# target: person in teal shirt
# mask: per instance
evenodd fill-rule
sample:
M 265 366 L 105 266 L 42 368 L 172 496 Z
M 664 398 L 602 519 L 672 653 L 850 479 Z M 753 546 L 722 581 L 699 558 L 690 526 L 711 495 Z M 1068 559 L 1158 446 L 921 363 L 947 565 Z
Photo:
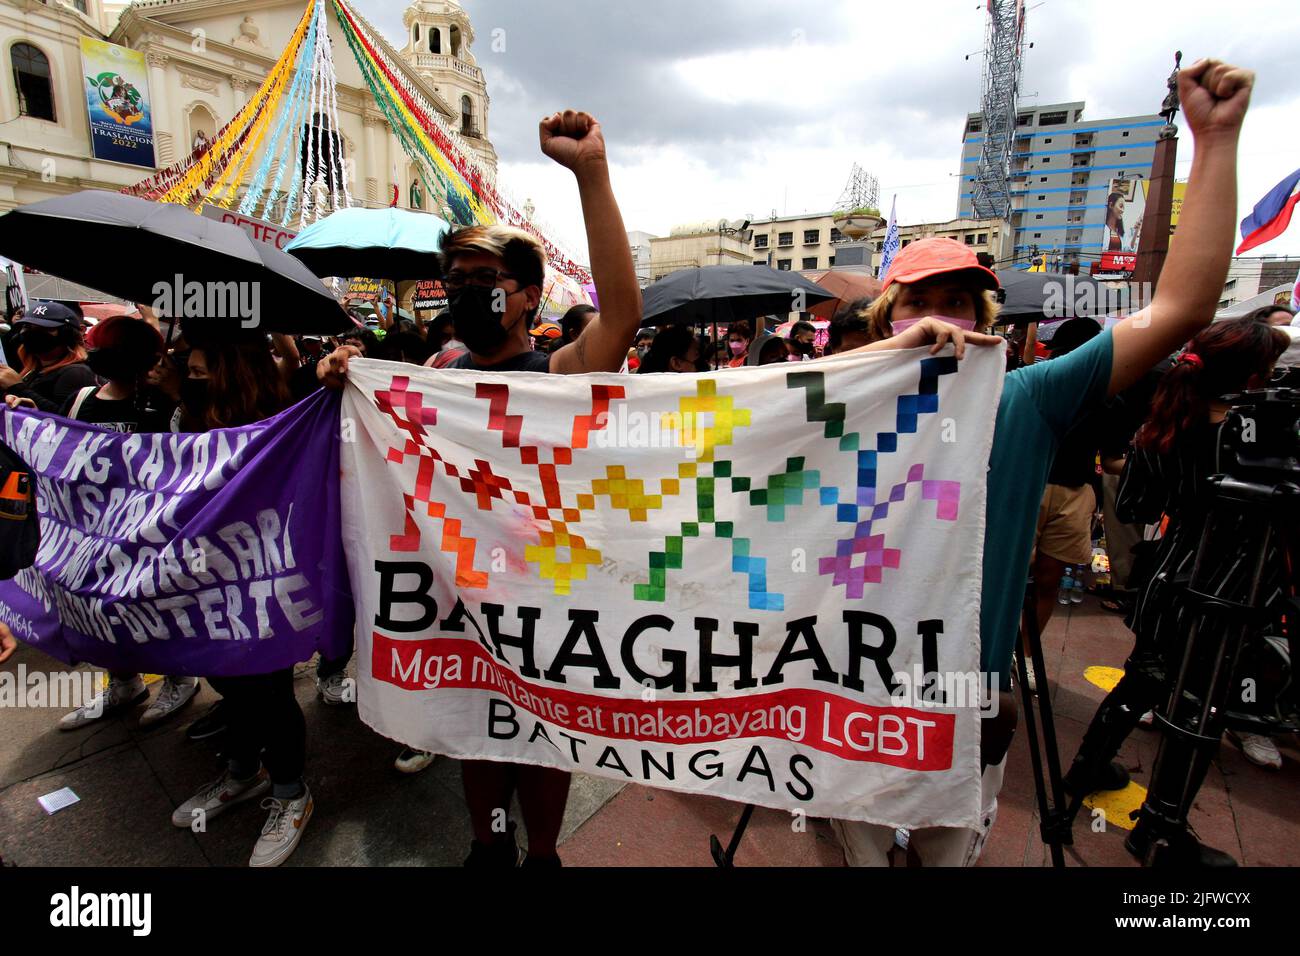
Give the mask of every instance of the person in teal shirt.
M 1254 81 L 1254 73 L 1214 60 L 1202 60 L 1179 73 L 1179 94 L 1196 146 L 1179 227 L 1179 241 L 1172 246 L 1151 304 L 1063 358 L 1018 369 L 1007 375 L 998 409 L 988 475 L 987 516 L 980 615 L 981 666 L 1002 688 L 1000 707 L 1015 707 L 1009 691 L 1010 664 L 1018 633 L 1038 510 L 1055 452 L 1068 429 L 1100 401 L 1123 390 L 1212 321 L 1232 256 L 1237 199 L 1236 181 L 1238 140 Z M 965 245 L 943 237 L 911 242 L 894 261 L 868 317 L 874 338 L 887 339 L 916 322 L 940 320 L 977 334 L 991 327 L 997 313 L 997 279 Z M 986 720 L 984 724 L 981 829 L 935 827 L 911 831 L 911 844 L 925 865 L 973 865 L 993 823 L 1011 731 Z M 832 820 L 850 865 L 886 865 L 895 830 L 874 824 Z M 874 346 L 899 347 L 897 339 Z

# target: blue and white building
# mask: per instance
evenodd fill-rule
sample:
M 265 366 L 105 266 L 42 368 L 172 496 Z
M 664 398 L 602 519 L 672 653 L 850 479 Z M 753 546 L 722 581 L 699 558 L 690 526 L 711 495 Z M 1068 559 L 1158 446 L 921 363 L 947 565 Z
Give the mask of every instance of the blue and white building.
M 1027 268 L 1035 252 L 1044 257 L 1048 267 L 1065 268 L 1076 262 L 1084 273 L 1111 246 L 1106 214 L 1114 180 L 1125 181 L 1129 195 L 1125 231 L 1130 237 L 1144 207 L 1145 185 L 1149 183 L 1156 142 L 1165 121 L 1156 115 L 1084 122 L 1084 102 L 1074 102 L 1020 109 L 1017 119 L 1016 147 L 1011 165 L 1013 261 L 998 265 Z M 983 114 L 968 114 L 963 142 L 958 218 L 973 218 L 972 195 L 983 139 Z

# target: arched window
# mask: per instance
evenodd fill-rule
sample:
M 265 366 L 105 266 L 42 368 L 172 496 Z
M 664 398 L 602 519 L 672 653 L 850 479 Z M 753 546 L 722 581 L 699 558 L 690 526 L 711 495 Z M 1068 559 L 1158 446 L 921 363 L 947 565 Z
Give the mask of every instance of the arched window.
M 449 34 L 450 38 L 450 51 L 452 56 L 459 57 L 461 45 L 461 33 L 459 28 L 453 24 L 450 28 Z
M 15 43 L 11 49 L 11 59 L 18 100 L 19 115 L 27 116 L 50 121 L 56 121 L 50 64 L 46 55 L 34 46 L 26 43 Z
M 431 53 L 437 54 L 441 54 L 441 31 L 436 28 L 431 28 L 429 35 L 429 48 Z
M 417 22 L 413 27 L 413 44 L 419 44 L 421 36 L 420 31 L 420 26 Z
M 463 95 L 461 102 L 461 133 L 474 133 L 474 128 L 473 104 L 471 98 L 467 95 Z
M 205 105 L 197 104 L 188 111 L 188 122 L 191 152 L 199 153 L 206 149 L 215 137 L 217 123 L 213 114 Z

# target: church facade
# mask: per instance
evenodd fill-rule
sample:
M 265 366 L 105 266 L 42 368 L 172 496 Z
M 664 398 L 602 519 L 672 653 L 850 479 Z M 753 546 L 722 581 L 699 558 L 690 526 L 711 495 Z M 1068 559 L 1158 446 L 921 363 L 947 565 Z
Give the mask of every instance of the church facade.
M 253 96 L 276 61 L 305 10 L 308 0 L 142 0 L 130 5 L 109 0 L 0 0 L 0 53 L 4 58 L 4 79 L 0 87 L 0 210 L 83 189 L 121 190 L 190 155 L 216 134 Z M 384 39 L 385 53 L 402 70 L 405 79 L 440 115 L 490 179 L 496 179 L 496 155 L 488 135 L 489 99 L 484 78 L 471 51 L 475 35 L 468 16 L 454 0 L 416 0 L 404 11 L 405 36 L 395 45 Z M 439 196 L 424 196 L 416 170 L 371 94 L 330 10 L 328 16 L 337 77 L 340 137 L 351 196 L 360 204 L 441 211 Z M 93 156 L 80 48 L 83 35 L 142 53 L 147 67 L 147 93 L 153 113 L 154 168 L 104 161 Z

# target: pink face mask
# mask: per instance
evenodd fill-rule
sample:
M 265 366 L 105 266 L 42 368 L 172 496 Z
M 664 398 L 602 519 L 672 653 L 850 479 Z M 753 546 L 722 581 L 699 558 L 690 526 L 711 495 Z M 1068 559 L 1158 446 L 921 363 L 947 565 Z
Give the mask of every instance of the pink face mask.
M 936 320 L 953 325 L 965 331 L 973 331 L 975 324 L 973 320 L 958 319 L 941 316 L 933 316 Z M 895 335 L 901 334 L 904 331 L 917 323 L 921 319 L 903 320 L 892 322 L 892 328 Z
M 745 352 L 746 347 L 744 342 L 736 341 L 729 341 L 729 348 L 733 356 L 738 356 Z

